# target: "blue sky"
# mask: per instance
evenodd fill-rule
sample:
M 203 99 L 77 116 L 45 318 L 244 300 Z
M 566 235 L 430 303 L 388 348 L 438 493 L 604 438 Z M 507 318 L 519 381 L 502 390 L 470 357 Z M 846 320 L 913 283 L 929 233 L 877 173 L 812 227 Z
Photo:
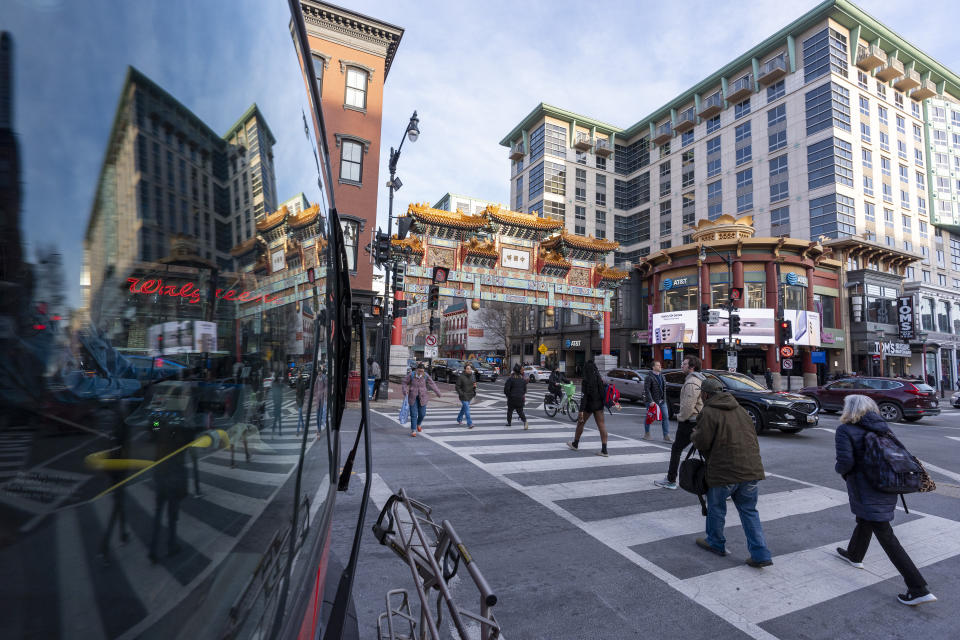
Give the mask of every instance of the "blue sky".
M 386 229 L 386 160 L 389 147 L 398 143 L 413 109 L 420 113 L 421 138 L 405 145 L 398 171 L 404 184 L 395 204 L 400 212 L 408 202 L 434 202 L 448 191 L 506 203 L 509 196 L 509 161 L 498 141 L 541 101 L 627 127 L 817 4 L 764 1 L 719 2 L 491 2 L 481 3 L 356 0 L 349 7 L 406 29 L 385 88 L 379 215 Z M 84 232 L 126 65 L 136 66 L 222 134 L 253 101 L 260 106 L 278 142 L 274 150 L 280 198 L 304 191 L 311 200 L 317 197 L 314 163 L 299 117 L 306 101 L 288 30 L 287 3 L 283 0 L 179 0 L 123 2 L 102 0 L 7 0 L 0 11 L 0 27 L 15 34 L 16 124 L 20 139 L 25 195 L 22 220 L 29 249 L 48 241 L 62 248 L 68 282 L 78 283 Z M 857 4 L 948 67 L 960 72 L 955 26 L 960 20 L 960 2 L 925 1 L 920 12 L 894 0 L 865 0 Z

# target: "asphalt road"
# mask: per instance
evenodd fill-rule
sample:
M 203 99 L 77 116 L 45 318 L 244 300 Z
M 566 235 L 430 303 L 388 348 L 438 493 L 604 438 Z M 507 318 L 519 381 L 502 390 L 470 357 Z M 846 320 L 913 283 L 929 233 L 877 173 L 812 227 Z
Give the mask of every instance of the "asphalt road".
M 456 426 L 456 408 L 431 406 L 420 437 L 410 438 L 408 425 L 399 425 L 394 408 L 373 414 L 374 480 L 354 591 L 362 638 L 376 638 L 376 618 L 384 609 L 387 589 L 405 587 L 416 602 L 410 571 L 394 553 L 376 542 L 369 529 L 386 498 L 399 487 L 432 507 L 435 520 L 450 519 L 500 600 L 494 610 L 507 638 L 783 638 L 956 638 L 960 607 L 960 411 L 948 409 L 940 416 L 893 427 L 909 449 L 924 461 L 938 485 L 937 493 L 908 496 L 909 514 L 898 511 L 894 529 L 940 601 L 912 609 L 897 603 L 896 594 L 905 591 L 902 580 L 875 541 L 865 560 L 866 570 L 853 569 L 837 558 L 832 549 L 845 543 L 854 527 L 842 480 L 833 472 L 836 415 L 823 415 L 818 426 L 794 435 L 767 432 L 759 438 L 767 479 L 761 483 L 760 513 L 775 566 L 760 570 L 744 566 L 747 550 L 735 510 L 728 512 L 726 533 L 729 556 L 720 558 L 694 546 L 704 524 L 694 495 L 656 488 L 652 482 L 666 472 L 669 443 L 641 440 L 644 408 L 624 402 L 622 411 L 606 418 L 611 437 L 609 459 L 593 455 L 600 445 L 597 432 L 589 427 L 577 453 L 563 445 L 575 426 L 563 416 L 547 419 L 540 405 L 547 385 L 531 384 L 527 409 L 531 430 L 505 427 L 502 383 L 481 383 L 472 410 L 476 429 Z M 349 493 L 339 494 L 332 552 L 337 559 L 347 557 L 361 495 L 364 470 L 359 462 Z M 462 568 L 453 585 L 460 605 L 477 611 L 478 594 Z M 344 442 L 352 442 L 358 412 L 344 415 Z

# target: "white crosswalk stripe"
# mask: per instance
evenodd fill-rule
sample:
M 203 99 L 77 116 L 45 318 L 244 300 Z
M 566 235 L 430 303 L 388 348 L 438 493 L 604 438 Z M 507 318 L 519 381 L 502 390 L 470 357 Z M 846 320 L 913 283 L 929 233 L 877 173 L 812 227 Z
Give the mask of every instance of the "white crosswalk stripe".
M 663 478 L 669 458 L 669 444 L 611 435 L 608 445 L 610 457 L 593 456 L 599 449 L 599 433 L 588 425 L 577 452 L 565 448 L 576 426 L 564 416 L 548 419 L 540 407 L 526 407 L 531 429 L 505 428 L 505 409 L 502 402 L 471 407 L 474 429 L 456 425 L 457 408 L 428 409 L 421 435 L 461 457 L 544 506 L 754 638 L 775 638 L 759 625 L 774 618 L 817 605 L 898 575 L 878 544 L 872 545 L 864 561 L 867 571 L 853 571 L 836 557 L 835 547 L 846 546 L 847 539 L 831 541 L 801 533 L 811 526 L 799 527 L 789 551 L 773 557 L 774 565 L 761 571 L 745 566 L 740 558 L 734 567 L 729 562 L 691 577 L 688 569 L 675 570 L 662 554 L 651 560 L 640 545 L 657 545 L 678 537 L 677 557 L 694 554 L 693 538 L 704 533 L 704 520 L 698 505 L 677 507 L 652 481 Z M 779 520 L 793 525 L 794 519 L 809 519 L 812 526 L 824 511 L 848 505 L 847 493 L 776 474 L 767 469 L 768 480 L 782 484 L 765 492 L 762 482 L 757 510 L 764 525 L 774 528 Z M 960 522 L 910 510 L 915 518 L 893 528 L 919 568 L 960 554 Z M 584 510 L 582 499 L 614 500 L 621 494 L 643 502 L 645 495 L 664 507 L 654 510 L 606 518 L 586 515 L 597 511 Z M 557 478 L 574 477 L 580 469 L 609 476 L 558 483 Z M 725 520 L 728 528 L 741 526 L 732 505 Z M 728 536 L 728 544 L 744 544 L 741 531 Z M 928 465 L 932 472 L 948 474 L 952 472 Z M 767 540 L 776 555 L 777 540 Z M 396 421 L 396 414 L 386 416 Z

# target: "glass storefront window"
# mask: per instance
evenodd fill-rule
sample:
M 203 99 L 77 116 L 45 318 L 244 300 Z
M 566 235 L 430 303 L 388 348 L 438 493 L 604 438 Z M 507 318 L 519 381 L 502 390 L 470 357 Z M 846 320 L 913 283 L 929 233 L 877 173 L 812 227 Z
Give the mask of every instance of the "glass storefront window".
M 896 301 L 892 299 L 872 297 L 867 297 L 867 321 L 883 324 L 896 324 Z
M 949 308 L 949 302 L 942 300 L 937 300 L 936 303 L 938 331 L 945 333 L 950 333 Z
M 954 303 L 953 324 L 953 333 L 960 335 L 960 302 L 956 302 L 958 303 Z
M 746 283 L 745 286 L 746 308 L 757 309 L 765 307 L 765 284 L 761 283 Z
M 717 308 L 726 303 L 729 298 L 729 284 L 725 282 L 723 283 L 715 283 L 711 284 L 711 308 Z
M 690 286 L 671 290 L 663 292 L 663 302 L 662 311 L 667 312 L 673 311 L 694 310 L 698 308 L 699 304 L 699 286 Z
M 933 300 L 929 298 L 921 298 L 920 305 L 921 328 L 926 331 L 934 331 L 933 310 Z
M 814 298 L 819 304 L 823 328 L 837 328 L 836 323 L 836 297 L 827 295 L 815 294 Z
M 789 285 L 783 284 L 784 296 L 784 308 L 792 310 L 803 310 L 807 307 L 805 305 L 806 297 L 806 287 L 798 285 Z

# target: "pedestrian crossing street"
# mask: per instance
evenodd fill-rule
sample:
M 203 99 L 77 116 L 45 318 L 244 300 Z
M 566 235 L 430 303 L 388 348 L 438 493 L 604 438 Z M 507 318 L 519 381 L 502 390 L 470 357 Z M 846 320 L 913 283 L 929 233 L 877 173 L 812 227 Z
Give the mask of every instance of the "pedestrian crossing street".
M 272 434 L 269 402 L 265 429 L 247 437 L 251 460 L 246 461 L 242 442 L 236 442 L 234 466 L 228 449 L 197 456 L 200 496 L 196 495 L 193 460 L 188 456 L 183 460 L 189 494 L 180 503 L 177 519 L 177 537 L 180 551 L 168 556 L 167 534 L 168 514 L 165 507 L 158 549 L 158 564 L 152 564 L 149 557 L 156 497 L 150 472 L 126 486 L 121 493 L 127 534 L 122 537 L 119 522 L 105 543 L 105 533 L 117 504 L 113 493 L 91 503 L 56 513 L 53 525 L 39 530 L 36 541 L 57 554 L 55 563 L 51 558 L 49 574 L 39 570 L 25 573 L 24 593 L 45 593 L 54 597 L 43 606 L 43 612 L 21 612 L 31 625 L 49 625 L 49 633 L 40 632 L 36 637 L 55 637 L 63 624 L 70 623 L 73 637 L 93 638 L 132 637 L 161 617 L 229 557 L 228 573 L 233 588 L 242 589 L 254 572 L 261 553 L 234 553 L 234 548 L 297 466 L 302 441 L 296 434 L 298 418 L 292 400 L 284 404 L 282 436 Z M 314 427 L 307 440 L 307 451 L 316 444 Z
M 637 439 L 610 434 L 608 459 L 594 455 L 600 448 L 599 434 L 590 422 L 580 442 L 580 451 L 570 451 L 564 444 L 573 438 L 574 423 L 545 417 L 542 408 L 526 407 L 530 430 L 514 419 L 514 426 L 506 429 L 503 403 L 471 407 L 474 429 L 456 425 L 458 407 L 429 407 L 420 436 L 456 454 L 535 501 L 756 639 L 777 637 L 763 628 L 767 622 L 900 576 L 876 542 L 864 559 L 866 570 L 852 569 L 835 554 L 835 547 L 845 547 L 855 523 L 849 508 L 846 492 L 782 475 L 768 466 L 757 506 L 775 565 L 759 571 L 743 564 L 749 555 L 736 511 L 731 504 L 726 519 L 727 557 L 713 556 L 694 546 L 694 538 L 703 536 L 704 522 L 696 497 L 683 491 L 665 491 L 652 483 L 664 477 L 669 457 L 670 443 L 642 440 L 638 422 Z M 960 522 L 913 510 L 908 515 L 899 510 L 893 529 L 919 568 L 960 555 Z M 817 462 L 833 469 L 833 459 Z M 383 414 L 396 422 L 396 414 Z

